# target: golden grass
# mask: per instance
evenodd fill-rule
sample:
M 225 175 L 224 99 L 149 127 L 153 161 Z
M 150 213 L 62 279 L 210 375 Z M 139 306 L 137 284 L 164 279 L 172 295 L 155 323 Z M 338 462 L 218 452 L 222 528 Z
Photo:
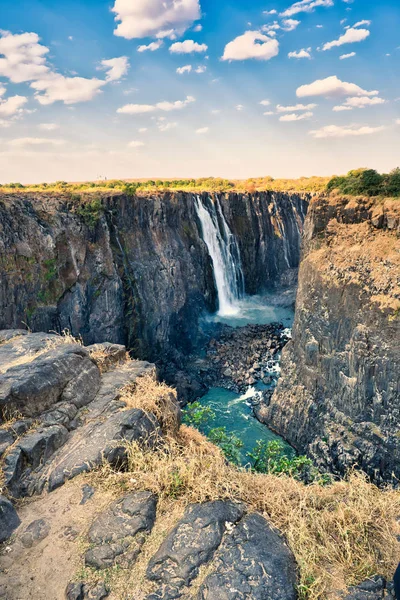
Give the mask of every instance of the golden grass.
M 179 427 L 179 418 L 180 410 L 177 401 L 175 391 L 164 383 L 158 383 L 152 375 L 146 375 L 137 378 L 135 382 L 124 387 L 121 391 L 120 399 L 126 403 L 127 408 L 140 408 L 146 412 L 154 414 L 158 420 L 163 432 L 173 436 L 177 434 Z
M 339 597 L 340 591 L 375 574 L 391 577 L 397 564 L 400 549 L 396 537 L 400 530 L 397 519 L 400 513 L 400 492 L 392 489 L 381 490 L 369 483 L 362 474 L 353 472 L 344 480 L 325 487 L 317 485 L 307 486 L 291 478 L 257 474 L 238 469 L 227 463 L 221 451 L 190 427 L 182 426 L 175 437 L 169 436 L 164 447 L 156 451 L 144 451 L 135 443 L 128 445 L 129 469 L 127 473 L 113 472 L 109 466 L 92 475 L 100 487 L 152 491 L 159 496 L 160 521 L 144 546 L 144 554 L 132 572 L 115 575 L 116 589 L 132 589 L 131 585 L 137 585 L 138 595 L 134 598 L 141 598 L 138 591 L 150 589 L 145 577 L 146 561 L 156 550 L 187 504 L 218 499 L 231 499 L 245 501 L 250 510 L 259 511 L 284 534 L 296 558 L 300 572 L 299 598 L 313 600 Z M 115 598 L 126 598 L 117 594 Z
M 90 357 L 96 364 L 102 374 L 109 371 L 114 369 L 116 367 L 116 363 L 110 359 L 110 352 L 106 348 L 102 347 L 98 347 L 97 348 L 95 344 L 95 349 L 90 350 Z M 131 358 L 128 352 L 126 352 L 125 357 L 118 363 L 120 364 L 131 361 Z

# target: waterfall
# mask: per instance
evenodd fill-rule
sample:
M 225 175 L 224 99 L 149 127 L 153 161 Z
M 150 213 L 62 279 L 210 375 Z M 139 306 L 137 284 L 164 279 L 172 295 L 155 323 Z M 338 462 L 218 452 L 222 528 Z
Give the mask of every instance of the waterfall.
M 236 314 L 239 312 L 238 301 L 244 294 L 244 280 L 238 244 L 226 221 L 218 198 L 213 202 L 211 198 L 205 203 L 198 195 L 195 199 L 195 207 L 201 224 L 203 240 L 207 246 L 213 265 L 214 276 L 218 294 L 219 308 L 219 315 L 223 316 Z

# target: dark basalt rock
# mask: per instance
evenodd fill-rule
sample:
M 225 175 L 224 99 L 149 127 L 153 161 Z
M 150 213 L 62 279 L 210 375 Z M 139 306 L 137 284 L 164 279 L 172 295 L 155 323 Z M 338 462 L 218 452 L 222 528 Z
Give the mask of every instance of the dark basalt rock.
M 68 436 L 68 431 L 61 425 L 55 425 L 50 427 L 42 428 L 35 432 L 25 435 L 12 449 L 5 458 L 3 468 L 5 479 L 5 484 L 12 495 L 16 498 L 29 493 L 30 483 L 32 479 L 33 472 L 43 465 L 58 448 L 64 444 Z
M 30 548 L 37 545 L 37 544 L 48 536 L 51 528 L 49 523 L 43 519 L 38 519 L 40 520 L 33 521 L 25 530 L 20 539 L 22 544 L 26 548 Z
M 147 578 L 157 582 L 160 587 L 156 593 L 149 596 L 148 600 L 158 598 L 165 600 L 172 600 L 180 597 L 182 588 L 190 583 L 197 575 L 200 566 L 211 560 L 222 539 L 223 535 L 229 526 L 237 522 L 243 516 L 243 507 L 231 502 L 215 501 L 202 504 L 193 504 L 187 508 L 183 517 L 167 537 L 149 563 L 147 570 Z
M 94 585 L 73 582 L 69 584 L 66 589 L 66 600 L 103 600 L 109 596 L 109 591 L 106 585 L 102 581 Z
M 14 507 L 12 503 L 5 497 L 0 495 L 0 543 L 2 543 L 9 539 L 13 533 L 18 527 L 20 524 L 20 520 Z
M 296 565 L 293 555 L 281 537 L 272 529 L 260 514 L 251 514 L 243 518 L 236 526 L 230 534 L 226 535 L 221 546 L 216 554 L 214 563 L 215 567 L 214 571 L 207 576 L 199 591 L 198 600 L 296 600 L 297 596 L 296 589 L 297 580 Z
M 126 496 L 112 503 L 106 511 L 99 515 L 91 527 L 88 534 L 89 541 L 95 545 L 85 553 L 85 564 L 98 569 L 108 568 L 116 564 L 123 566 L 131 565 L 136 559 L 145 540 L 145 534 L 152 530 L 156 516 L 157 499 L 155 495 L 149 492 L 138 492 Z
M 35 417 L 52 407 L 58 401 L 71 402 L 78 408 L 87 405 L 94 397 L 99 389 L 100 381 L 100 374 L 96 365 L 90 360 L 88 351 L 78 344 L 62 344 L 48 351 L 29 362 L 8 368 L 0 377 L 0 412 L 18 412 L 24 416 Z M 54 343 L 54 336 L 44 336 L 44 334 L 32 334 L 27 336 L 13 338 L 7 343 L 0 346 L 0 364 L 6 367 L 23 354 L 27 355 L 34 353 L 34 349 L 43 350 L 45 343 Z M 35 338 L 31 341 L 31 335 Z
M 155 417 L 139 409 L 124 410 L 110 415 L 105 422 L 99 421 L 91 422 L 80 428 L 79 437 L 71 446 L 65 454 L 61 454 L 48 476 L 48 490 L 52 491 L 68 480 L 82 473 L 87 472 L 100 465 L 104 458 L 116 467 L 122 468 L 126 461 L 125 441 L 137 441 L 142 444 L 151 446 L 157 444 L 161 437 L 161 430 Z M 90 438 L 90 444 L 86 443 Z
M 381 600 L 385 598 L 388 600 L 395 599 L 395 594 L 393 588 L 393 584 L 387 583 L 384 577 L 376 576 L 367 580 L 356 586 L 349 588 L 349 593 L 345 596 L 344 600 Z

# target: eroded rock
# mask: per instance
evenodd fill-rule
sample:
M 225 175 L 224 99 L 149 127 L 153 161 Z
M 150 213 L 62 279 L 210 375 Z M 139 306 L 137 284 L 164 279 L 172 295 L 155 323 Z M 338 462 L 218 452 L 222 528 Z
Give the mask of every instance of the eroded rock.
M 127 566 L 135 561 L 145 540 L 145 534 L 152 530 L 156 517 L 157 497 L 150 492 L 136 492 L 119 499 L 111 504 L 108 509 L 98 516 L 90 528 L 88 535 L 89 540 L 94 546 L 85 553 L 85 564 L 98 569 L 108 568 L 116 564 Z
M 0 543 L 2 543 L 9 539 L 13 533 L 18 527 L 20 524 L 20 520 L 16 511 L 12 503 L 5 497 L 0 495 Z
M 157 582 L 160 587 L 156 593 L 150 596 L 148 600 L 158 598 L 165 600 L 172 600 L 180 597 L 180 592 L 183 587 L 189 584 L 197 576 L 199 567 L 209 561 L 220 544 L 224 533 L 229 526 L 237 522 L 243 516 L 243 507 L 228 501 L 215 501 L 202 504 L 193 504 L 187 508 L 183 517 L 167 537 L 149 563 L 147 570 L 147 578 Z
M 243 518 L 236 526 L 230 534 L 226 535 L 221 546 L 215 555 L 215 570 L 207 576 L 199 591 L 198 598 L 203 600 L 296 600 L 297 596 L 296 589 L 297 580 L 296 565 L 293 555 L 280 535 L 272 529 L 264 518 L 258 514 L 251 514 Z

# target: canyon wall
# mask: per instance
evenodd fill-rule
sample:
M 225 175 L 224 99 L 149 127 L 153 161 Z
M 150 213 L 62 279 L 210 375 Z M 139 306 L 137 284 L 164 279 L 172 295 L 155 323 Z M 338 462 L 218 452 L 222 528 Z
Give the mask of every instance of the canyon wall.
M 217 295 L 211 260 L 203 240 L 193 195 L 186 193 L 168 193 L 143 197 L 116 194 L 105 196 L 95 194 L 79 197 L 20 193 L 0 198 L 0 328 L 18 328 L 27 326 L 34 331 L 61 331 L 66 328 L 75 336 L 80 335 L 86 344 L 105 341 L 126 344 L 137 357 L 155 360 L 161 356 L 170 356 L 174 361 L 180 353 L 188 354 L 196 347 L 200 333 L 197 325 L 200 314 L 217 309 Z M 226 221 L 239 242 L 247 293 L 257 293 L 278 283 L 298 268 L 302 226 L 309 199 L 308 195 L 261 193 L 252 195 L 243 194 L 220 194 L 219 198 Z
M 263 407 L 263 418 L 301 452 L 307 452 L 319 466 L 341 475 L 352 465 L 360 466 L 376 483 L 397 482 L 400 477 L 400 217 L 400 203 L 395 201 L 350 200 L 320 197 L 311 203 L 305 226 L 303 256 L 300 268 L 293 339 L 282 352 L 282 375 L 269 406 Z

